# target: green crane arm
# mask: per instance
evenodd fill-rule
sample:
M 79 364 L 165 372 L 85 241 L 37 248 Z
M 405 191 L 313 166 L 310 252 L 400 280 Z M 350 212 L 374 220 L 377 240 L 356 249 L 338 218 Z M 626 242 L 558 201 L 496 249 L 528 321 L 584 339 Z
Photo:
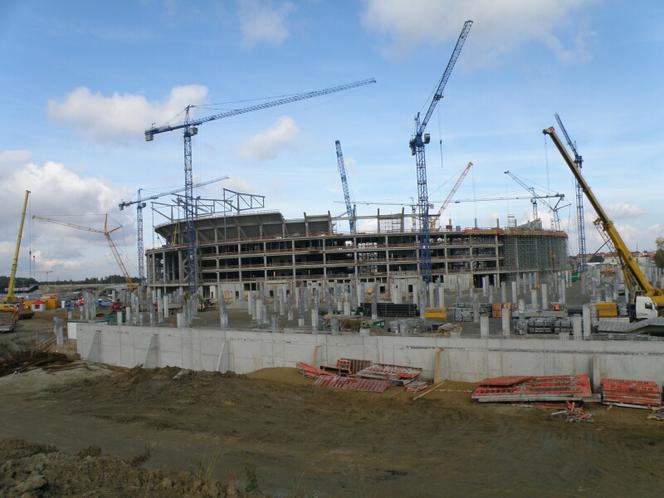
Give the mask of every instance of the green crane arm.
M 626 283 L 631 286 L 638 285 L 646 296 L 659 296 L 663 294 L 661 290 L 654 287 L 644 274 L 623 240 L 616 228 L 613 222 L 608 216 L 582 175 L 574 160 L 563 145 L 554 128 L 550 127 L 543 130 L 544 135 L 549 135 L 565 162 L 569 167 L 598 216 L 602 228 L 613 244 L 621 261 Z
M 26 190 L 23 205 L 20 223 L 17 238 L 14 256 L 12 264 L 6 299 L 7 302 L 15 302 L 16 299 L 14 293 L 16 275 L 22 237 L 23 229 L 27 208 L 28 199 L 30 194 L 30 190 Z

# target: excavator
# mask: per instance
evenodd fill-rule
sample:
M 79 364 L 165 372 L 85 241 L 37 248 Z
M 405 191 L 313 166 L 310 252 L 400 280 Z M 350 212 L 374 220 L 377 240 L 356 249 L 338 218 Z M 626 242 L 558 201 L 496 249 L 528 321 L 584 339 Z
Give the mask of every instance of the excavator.
M 0 312 L 5 312 L 12 313 L 13 318 L 31 318 L 33 313 L 30 307 L 18 301 L 14 293 L 17 269 L 24 223 L 27 209 L 28 199 L 31 192 L 27 189 L 25 193 L 18 233 L 17 238 L 14 256 L 12 262 L 11 270 L 7 293 L 0 303 Z
M 543 130 L 544 134 L 549 136 L 560 153 L 564 161 L 572 172 L 585 195 L 593 207 L 598 217 L 595 223 L 608 238 L 614 247 L 620 261 L 626 287 L 629 291 L 631 298 L 629 313 L 632 320 L 643 320 L 664 316 L 664 289 L 657 288 L 648 280 L 617 230 L 613 222 L 608 216 L 582 175 L 580 170 L 558 136 L 554 128 L 550 127 Z

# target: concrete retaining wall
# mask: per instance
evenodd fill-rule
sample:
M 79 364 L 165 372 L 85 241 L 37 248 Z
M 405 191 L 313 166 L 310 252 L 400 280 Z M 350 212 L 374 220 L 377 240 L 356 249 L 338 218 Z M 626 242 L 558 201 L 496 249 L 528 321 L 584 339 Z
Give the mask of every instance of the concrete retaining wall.
M 461 381 L 476 381 L 489 376 L 514 375 L 552 375 L 590 373 L 596 385 L 601 376 L 639 380 L 655 380 L 661 385 L 664 380 L 664 341 L 560 340 L 556 338 L 521 338 L 415 337 L 342 335 L 335 336 L 292 333 L 272 333 L 261 331 L 166 328 L 78 324 L 77 350 L 84 359 L 128 367 L 141 364 L 148 368 L 172 366 L 197 370 L 220 371 L 232 370 L 237 373 L 247 373 L 266 367 L 294 367 L 297 361 L 333 365 L 341 356 L 424 368 L 426 378 L 433 378 L 436 351 L 440 350 L 441 377 Z

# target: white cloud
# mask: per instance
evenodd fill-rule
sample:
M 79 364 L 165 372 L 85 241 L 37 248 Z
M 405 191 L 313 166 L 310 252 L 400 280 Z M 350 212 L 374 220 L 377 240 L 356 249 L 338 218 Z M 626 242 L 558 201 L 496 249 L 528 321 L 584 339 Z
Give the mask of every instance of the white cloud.
M 244 0 L 241 4 L 239 12 L 240 24 L 243 40 L 243 44 L 249 48 L 260 43 L 270 43 L 280 45 L 289 35 L 289 31 L 286 24 L 288 15 L 294 10 L 294 4 L 287 2 L 278 4 L 272 1 Z
M 628 218 L 636 218 L 646 214 L 645 210 L 639 206 L 635 204 L 627 202 L 620 203 L 611 203 L 607 204 L 605 208 L 609 216 L 613 218 L 625 219 Z
M 239 156 L 245 159 L 275 159 L 279 154 L 282 151 L 293 146 L 299 134 L 299 130 L 294 120 L 290 117 L 286 116 L 282 116 L 268 129 L 258 133 L 250 138 L 245 144 L 240 147 Z
M 421 45 L 435 45 L 456 39 L 465 20 L 472 19 L 475 23 L 468 39 L 468 49 L 473 56 L 464 58 L 474 64 L 494 62 L 497 57 L 524 42 L 535 41 L 544 44 L 560 59 L 564 61 L 586 56 L 583 38 L 577 34 L 573 36 L 573 47 L 565 47 L 554 31 L 562 26 L 571 12 L 589 3 L 589 0 L 562 0 L 554 2 L 523 0 L 415 0 L 408 2 L 400 0 L 366 0 L 365 23 L 371 30 L 386 34 L 392 38 L 392 44 L 387 50 L 388 54 L 397 55 L 406 53 Z
M 153 123 L 160 125 L 171 120 L 188 105 L 196 105 L 204 102 L 208 91 L 207 87 L 199 85 L 174 86 L 164 102 L 149 101 L 141 95 L 114 93 L 110 96 L 105 96 L 98 92 L 94 93 L 86 87 L 76 87 L 62 101 L 48 100 L 48 115 L 52 119 L 69 125 L 79 132 L 100 140 L 110 140 L 131 138 L 142 139 L 144 130 Z
M 30 160 L 31 156 L 31 152 L 27 150 L 2 150 L 0 153 L 0 167 L 5 166 L 23 164 Z
M 120 248 L 129 244 L 129 249 L 123 249 L 130 255 L 134 254 L 134 214 L 132 210 L 118 211 L 117 204 L 120 199 L 128 197 L 131 193 L 98 178 L 92 177 L 83 177 L 68 169 L 62 164 L 50 161 L 40 165 L 27 161 L 18 166 L 0 162 L 0 173 L 4 179 L 0 186 L 0 195 L 3 200 L 6 220 L 14 220 L 0 225 L 0 260 L 5 263 L 0 269 L 0 273 L 8 274 L 13 254 L 25 189 L 31 190 L 28 216 L 36 214 L 88 227 L 103 228 L 103 213 L 110 213 L 109 225 L 115 226 L 122 224 L 123 228 L 114 234 L 114 240 Z M 39 270 L 55 270 L 61 278 L 73 278 L 89 276 L 100 276 L 118 272 L 104 237 L 100 234 L 74 230 L 67 227 L 39 221 L 26 217 L 18 274 L 28 276 L 30 246 Z M 38 278 L 45 278 L 44 274 L 37 274 Z M 5 152 L 0 151 L 0 157 L 6 156 Z M 129 267 L 136 266 L 131 260 Z

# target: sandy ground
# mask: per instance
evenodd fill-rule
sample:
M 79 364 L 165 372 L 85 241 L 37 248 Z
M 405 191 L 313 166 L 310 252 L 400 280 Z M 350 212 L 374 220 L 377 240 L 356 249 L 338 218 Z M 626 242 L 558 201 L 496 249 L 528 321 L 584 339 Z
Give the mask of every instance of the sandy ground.
M 292 369 L 267 369 L 245 376 L 182 372 L 174 367 L 149 371 L 137 369 L 125 372 L 77 369 L 48 374 L 40 370 L 0 378 L 0 439 L 54 445 L 71 458 L 91 445 L 100 448 L 103 454 L 130 462 L 149 451 L 145 471 L 159 470 L 159 480 L 172 473 L 204 474 L 225 483 L 238 479 L 240 489 L 254 481 L 262 493 L 274 496 L 365 497 L 520 496 L 658 496 L 664 486 L 664 423 L 646 420 L 647 411 L 593 406 L 594 423 L 569 424 L 535 408 L 475 404 L 469 399 L 470 384 L 452 383 L 416 402 L 401 388 L 392 388 L 383 394 L 339 392 L 317 387 Z M 113 471 L 125 476 L 130 469 L 113 463 Z M 58 487 L 58 472 L 52 471 L 49 484 Z M 142 479 L 131 473 L 133 485 Z M 160 496 L 141 488 L 147 496 Z

